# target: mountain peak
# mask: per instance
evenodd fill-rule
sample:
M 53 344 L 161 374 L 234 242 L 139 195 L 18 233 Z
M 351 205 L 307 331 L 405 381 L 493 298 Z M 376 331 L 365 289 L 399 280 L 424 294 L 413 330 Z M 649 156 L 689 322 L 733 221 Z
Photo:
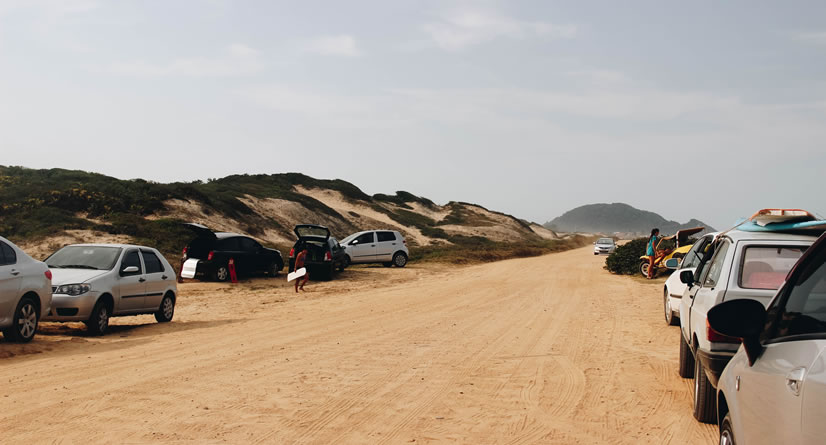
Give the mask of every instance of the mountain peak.
M 599 203 L 584 205 L 571 210 L 545 224 L 548 229 L 567 232 L 614 233 L 649 233 L 652 228 L 659 228 L 662 233 L 669 234 L 681 229 L 702 226 L 706 227 L 708 231 L 715 231 L 712 227 L 696 219 L 692 219 L 684 224 L 674 221 L 667 220 L 657 213 L 639 209 L 625 203 Z

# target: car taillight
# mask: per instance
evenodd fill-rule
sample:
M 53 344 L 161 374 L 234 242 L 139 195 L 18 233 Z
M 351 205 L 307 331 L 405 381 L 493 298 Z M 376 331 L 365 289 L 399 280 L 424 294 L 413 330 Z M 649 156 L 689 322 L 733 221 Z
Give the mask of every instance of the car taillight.
M 289 255 L 290 258 L 294 258 L 295 252 L 295 248 L 291 248 Z
M 188 248 L 189 247 L 184 247 L 183 251 L 182 252 L 182 256 L 185 257 L 187 256 Z
M 707 329 L 707 337 L 710 342 L 735 343 L 740 343 L 741 339 L 724 335 L 716 331 L 712 328 L 706 319 Z
M 214 251 L 210 251 L 208 254 L 207 260 L 209 261 L 213 259 L 214 255 Z
M 403 244 L 407 245 L 406 244 L 406 240 L 403 240 Z
M 51 281 L 53 276 L 51 271 L 47 269 L 44 273 L 46 278 Z
M 328 251 L 329 252 L 325 252 L 324 261 L 332 261 L 332 256 L 330 252 Z

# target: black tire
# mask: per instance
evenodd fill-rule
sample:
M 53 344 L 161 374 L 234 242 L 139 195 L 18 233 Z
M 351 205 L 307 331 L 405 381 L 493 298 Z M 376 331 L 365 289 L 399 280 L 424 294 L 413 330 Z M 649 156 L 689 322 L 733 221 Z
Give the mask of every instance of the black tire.
M 89 332 L 97 336 L 103 335 L 107 332 L 112 309 L 108 302 L 100 300 L 96 304 L 89 319 L 86 323 Z
M 679 319 L 670 308 L 669 299 L 669 293 L 667 288 L 664 288 L 664 314 L 666 323 L 670 326 L 674 326 L 679 325 Z
M 679 375 L 684 378 L 690 378 L 694 376 L 695 361 L 694 357 L 689 346 L 683 337 L 682 332 L 680 332 L 680 343 L 679 366 Z
M 18 343 L 26 343 L 31 341 L 35 336 L 40 316 L 35 301 L 29 297 L 24 297 L 18 304 L 12 318 L 12 326 L 3 331 L 4 338 L 8 341 Z
M 160 323 L 164 323 L 169 322 L 173 319 L 175 306 L 175 301 L 172 295 L 168 294 L 164 296 L 158 309 L 154 315 L 156 320 Z
M 392 262 L 386 262 L 382 263 L 383 268 L 384 267 L 388 267 L 388 268 L 393 266 L 394 263 Z
M 392 262 L 396 267 L 405 267 L 408 261 L 408 257 L 402 252 L 398 252 L 394 254 Z
M 344 260 L 344 266 L 345 268 L 350 266 L 352 263 L 351 259 L 349 255 L 345 255 Z
M 695 419 L 703 423 L 711 424 L 717 422 L 716 409 L 716 391 L 710 383 L 701 362 L 695 362 L 694 377 L 694 408 L 693 412 Z
M 594 255 L 598 255 L 598 252 L 594 252 Z
M 720 436 L 719 445 L 736 445 L 731 418 L 731 414 L 727 413 L 723 419 L 722 423 L 720 425 Z
M 642 261 L 640 264 L 640 271 L 643 277 L 648 277 L 649 262 L 646 260 L 647 261 Z
M 217 267 L 213 275 L 214 280 L 220 282 L 226 282 L 230 277 L 229 268 L 228 270 L 228 265 L 222 265 Z

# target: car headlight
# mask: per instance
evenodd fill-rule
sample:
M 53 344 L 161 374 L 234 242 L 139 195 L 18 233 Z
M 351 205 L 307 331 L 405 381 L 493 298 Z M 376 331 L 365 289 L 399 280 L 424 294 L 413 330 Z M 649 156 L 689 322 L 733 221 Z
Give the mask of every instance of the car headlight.
M 63 285 L 57 287 L 53 293 L 58 294 L 64 294 L 72 296 L 78 296 L 83 294 L 89 292 L 91 288 L 89 284 L 69 284 Z

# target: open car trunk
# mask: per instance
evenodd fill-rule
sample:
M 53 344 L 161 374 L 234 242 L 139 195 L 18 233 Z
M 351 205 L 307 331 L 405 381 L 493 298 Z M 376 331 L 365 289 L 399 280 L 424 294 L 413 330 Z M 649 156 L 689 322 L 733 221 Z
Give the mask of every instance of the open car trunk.
M 187 245 L 187 258 L 207 259 L 208 253 L 212 250 L 217 237 L 213 231 L 204 225 L 196 223 L 185 223 L 184 225 L 188 228 L 193 231 L 196 237 Z
M 326 239 L 318 237 L 303 237 L 296 245 L 296 253 L 299 252 L 305 248 L 307 249 L 307 256 L 304 264 L 315 264 L 324 262 L 324 258 L 327 251 L 328 251 Z

